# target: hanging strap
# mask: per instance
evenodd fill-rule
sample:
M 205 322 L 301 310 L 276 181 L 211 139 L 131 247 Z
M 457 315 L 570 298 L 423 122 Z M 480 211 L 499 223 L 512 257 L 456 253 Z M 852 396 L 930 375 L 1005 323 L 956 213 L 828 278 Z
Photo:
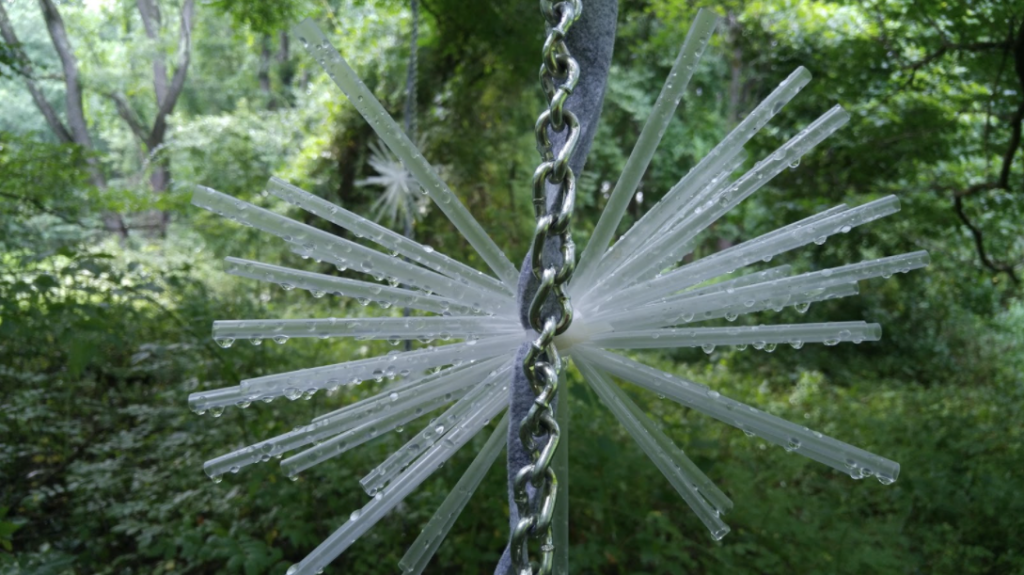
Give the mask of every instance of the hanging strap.
M 580 173 L 597 127 L 614 39 L 618 4 L 613 0 L 588 0 L 584 12 L 568 13 L 576 4 L 542 2 L 542 10 L 553 26 L 544 47 L 544 62 L 541 69 L 542 85 L 549 100 L 549 108 L 538 119 L 536 135 L 543 158 L 534 178 L 534 206 L 538 218 L 537 235 L 520 273 L 519 298 L 522 324 L 537 331 L 538 337 L 520 349 L 511 392 L 511 422 L 509 432 L 510 544 L 496 570 L 497 575 L 551 573 L 554 548 L 550 527 L 558 481 L 548 466 L 557 443 L 557 427 L 553 415 L 560 362 L 550 341 L 571 323 L 571 305 L 564 293 L 574 262 L 574 251 L 568 227 L 575 190 L 575 174 Z M 538 568 L 529 563 L 528 546 L 531 538 L 540 539 Z

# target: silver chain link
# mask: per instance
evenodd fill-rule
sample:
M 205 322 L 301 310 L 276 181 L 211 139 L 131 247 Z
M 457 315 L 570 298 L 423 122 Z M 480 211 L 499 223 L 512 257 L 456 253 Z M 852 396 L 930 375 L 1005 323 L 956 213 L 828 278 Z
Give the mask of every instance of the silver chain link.
M 557 489 L 557 477 L 550 466 L 560 438 L 560 430 L 552 412 L 551 404 L 557 394 L 562 362 L 553 343 L 555 336 L 564 332 L 571 324 L 573 313 L 571 302 L 564 290 L 575 269 L 575 249 L 569 226 L 575 203 L 576 179 L 569 162 L 580 136 L 578 117 L 562 107 L 579 80 L 579 67 L 565 44 L 566 33 L 581 13 L 581 0 L 540 0 L 541 11 L 550 27 L 543 49 L 543 62 L 540 69 L 540 83 L 549 102 L 548 109 L 541 113 L 535 126 L 535 137 L 542 160 L 533 176 L 533 201 L 537 222 L 532 249 L 531 268 L 540 284 L 528 310 L 531 327 L 538 333 L 523 361 L 524 370 L 535 396 L 534 404 L 521 422 L 520 438 L 525 448 L 531 452 L 532 462 L 519 470 L 514 479 L 513 491 L 519 519 L 511 534 L 511 560 L 516 575 L 548 575 L 552 572 L 554 551 L 552 525 Z M 548 239 L 557 236 L 561 244 L 561 262 L 544 262 L 544 247 Z M 564 146 L 554 154 L 548 128 L 559 133 L 568 128 Z M 530 538 L 540 539 L 539 559 L 535 570 L 529 556 Z M 546 183 L 556 185 L 560 188 L 549 210 L 546 204 Z M 558 305 L 555 309 L 545 309 L 544 304 L 553 293 Z M 535 503 L 531 510 L 528 483 L 535 487 Z M 546 444 L 538 443 L 546 436 Z

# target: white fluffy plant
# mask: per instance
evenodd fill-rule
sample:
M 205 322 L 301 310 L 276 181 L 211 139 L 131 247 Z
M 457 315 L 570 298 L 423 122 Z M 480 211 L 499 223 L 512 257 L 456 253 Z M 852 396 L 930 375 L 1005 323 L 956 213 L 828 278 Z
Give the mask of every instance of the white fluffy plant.
M 355 185 L 359 187 L 381 188 L 382 192 L 372 205 L 371 210 L 376 220 L 386 222 L 392 226 L 401 226 L 408 236 L 415 221 L 425 214 L 429 200 L 414 176 L 409 172 L 398 158 L 380 142 L 370 142 L 370 155 L 367 162 L 376 174 L 356 181 Z M 424 147 L 421 140 L 420 148 Z
M 788 265 L 766 267 L 772 257 L 850 230 L 898 211 L 899 203 L 892 195 L 855 207 L 840 205 L 711 255 L 680 265 L 702 232 L 847 122 L 848 113 L 835 106 L 741 176 L 733 177 L 746 158 L 742 147 L 810 81 L 809 71 L 799 67 L 611 247 L 612 236 L 663 135 L 718 19 L 702 10 L 692 26 L 659 97 L 588 244 L 569 289 L 576 315 L 569 331 L 555 339 L 559 352 L 570 360 L 717 540 L 730 531 L 721 517 L 733 504 L 613 382 L 619 378 L 856 478 L 876 477 L 884 485 L 897 480 L 898 463 L 723 396 L 716 390 L 642 364 L 614 350 L 699 347 L 710 353 L 719 345 L 770 351 L 779 345 L 862 343 L 880 339 L 880 325 L 861 322 L 703 326 L 703 322 L 792 307 L 802 312 L 815 302 L 858 294 L 858 281 L 924 267 L 929 257 L 921 251 L 795 275 Z M 385 250 L 342 238 L 200 186 L 192 203 L 284 239 L 296 253 L 367 275 L 356 280 L 228 257 L 228 273 L 293 288 L 422 310 L 428 315 L 408 317 L 217 321 L 213 335 L 224 348 L 236 340 L 343 337 L 392 340 L 417 339 L 427 344 L 415 350 L 243 380 L 237 386 L 193 393 L 189 404 L 199 414 L 284 397 L 292 400 L 368 380 L 398 379 L 385 392 L 316 417 L 309 424 L 205 462 L 205 471 L 213 478 L 277 457 L 289 477 L 438 410 L 445 410 L 359 482 L 371 499 L 288 574 L 318 574 L 456 452 L 507 409 L 513 358 L 519 345 L 535 337 L 520 325 L 516 300 L 517 270 L 312 22 L 297 25 L 297 35 L 403 166 L 481 257 L 492 273 L 485 274 L 274 177 L 268 192 Z M 483 448 L 399 564 L 404 573 L 421 573 L 506 442 L 507 416 L 496 424 Z M 555 530 L 567 528 L 567 510 L 556 513 Z

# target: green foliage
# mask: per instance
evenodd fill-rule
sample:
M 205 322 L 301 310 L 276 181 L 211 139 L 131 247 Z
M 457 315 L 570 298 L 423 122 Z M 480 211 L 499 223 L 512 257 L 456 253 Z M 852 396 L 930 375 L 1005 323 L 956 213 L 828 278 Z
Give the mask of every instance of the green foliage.
M 901 198 L 902 214 L 775 260 L 806 271 L 918 249 L 930 250 L 934 263 L 926 270 L 861 284 L 860 297 L 815 304 L 804 317 L 785 309 L 779 321 L 871 320 L 884 325 L 883 343 L 761 352 L 679 350 L 643 360 L 902 463 L 901 479 L 891 487 L 852 479 L 626 385 L 627 391 L 735 502 L 729 537 L 717 544 L 573 371 L 568 386 L 572 572 L 612 574 L 921 573 L 1021 573 L 1024 561 L 1017 539 L 1024 529 L 1018 470 L 1024 468 L 1024 306 L 1010 273 L 1021 273 L 1022 152 L 1012 150 L 1007 186 L 997 186 L 1021 96 L 1012 54 L 1000 45 L 1021 23 L 1011 3 L 734 1 L 718 4 L 727 21 L 698 69 L 622 227 L 640 217 L 748 111 L 798 64 L 817 77 L 749 147 L 752 161 L 771 151 L 836 102 L 851 110 L 851 124 L 706 234 L 697 255 L 758 235 L 842 201 L 854 205 L 894 192 Z M 281 39 L 289 21 L 309 14 L 321 22 L 391 113 L 401 115 L 408 51 L 408 11 L 404 1 L 252 2 L 197 2 L 191 70 L 163 149 L 141 150 L 103 90 L 121 88 L 145 114 L 152 114 L 151 55 L 175 47 L 146 41 L 131 2 L 61 3 L 82 71 L 95 152 L 54 143 L 0 43 L 0 437 L 0 574 L 279 573 L 300 559 L 366 501 L 356 481 L 412 435 L 430 416 L 287 482 L 275 464 L 256 466 L 215 485 L 202 474 L 202 461 L 277 433 L 377 390 L 375 383 L 306 401 L 280 401 L 202 418 L 187 411 L 188 393 L 237 383 L 240 379 L 367 356 L 387 343 L 307 340 L 220 349 L 208 336 L 213 319 L 400 314 L 338 299 L 319 299 L 224 275 L 220 258 L 232 255 L 335 274 L 335 268 L 299 259 L 273 240 L 188 205 L 195 182 L 299 218 L 306 217 L 261 191 L 272 174 L 366 215 L 378 194 L 354 183 L 373 174 L 368 162 L 373 133 L 304 53 Z M 461 0 L 424 1 L 420 38 L 419 123 L 428 143 L 424 152 L 514 261 L 523 257 L 532 231 L 529 182 L 536 160 L 531 126 L 542 104 L 535 77 L 543 28 L 534 3 L 482 3 L 469 10 Z M 688 2 L 620 2 L 620 28 L 602 123 L 581 183 L 573 232 L 584 243 L 651 107 L 695 10 Z M 327 571 L 378 574 L 392 568 L 473 457 L 466 448 Z M 505 478 L 500 463 L 489 474 L 432 563 L 431 573 L 488 573 L 507 540 Z M 9 3 L 11 18 L 50 102 L 63 99 L 57 61 L 34 3 Z M 436 210 L 430 210 L 414 232 L 440 251 L 479 266 L 477 257 Z M 163 209 L 173 222 L 162 239 L 132 228 L 126 239 L 109 232 L 108 217 Z M 172 187 L 155 198 L 145 180 L 158 160 L 171 165 Z M 963 216 L 978 229 L 996 270 L 980 261 L 973 233 L 952 205 L 963 193 Z M 97 163 L 109 177 L 104 190 L 90 184 L 89 168 Z M 178 6 L 161 2 L 166 24 Z
M 246 27 L 257 33 L 268 34 L 287 28 L 303 10 L 303 3 L 290 0 L 281 1 L 277 0 L 215 0 L 206 3 L 229 16 L 236 27 Z

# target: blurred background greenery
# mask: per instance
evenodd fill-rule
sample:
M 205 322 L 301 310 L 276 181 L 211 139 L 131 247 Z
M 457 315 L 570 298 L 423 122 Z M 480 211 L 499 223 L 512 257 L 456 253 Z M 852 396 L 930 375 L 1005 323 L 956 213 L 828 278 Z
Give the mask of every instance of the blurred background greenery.
M 189 413 L 185 398 L 193 390 L 233 385 L 241 378 L 363 357 L 388 344 L 320 339 L 220 349 L 209 336 L 213 319 L 398 314 L 338 298 L 321 299 L 227 276 L 219 263 L 228 255 L 340 273 L 290 254 L 280 242 L 188 206 L 191 184 L 199 183 L 278 211 L 304 216 L 261 191 L 275 174 L 358 212 L 368 213 L 380 190 L 364 186 L 372 132 L 287 33 L 290 21 L 315 17 L 388 109 L 399 118 L 404 107 L 411 13 L 405 0 L 2 0 L 0 12 L 0 573 L 279 573 L 314 547 L 365 500 L 355 481 L 416 430 L 390 435 L 288 482 L 272 464 L 212 483 L 202 473 L 203 460 L 307 421 L 311 415 L 369 393 L 372 383 L 329 397 L 230 410 L 218 420 Z M 837 102 L 851 111 L 853 122 L 713 228 L 696 251 L 704 255 L 840 202 L 858 204 L 891 192 L 903 201 L 901 214 L 785 257 L 798 269 L 814 269 L 923 248 L 934 256 L 929 269 L 862 284 L 860 297 L 814 305 L 808 320 L 876 320 L 886 328 L 882 343 L 822 348 L 645 354 L 643 360 L 901 462 L 902 476 L 893 486 L 852 479 L 647 394 L 627 390 L 735 501 L 729 537 L 717 544 L 571 370 L 571 564 L 577 573 L 781 574 L 786 573 L 1024 573 L 1024 425 L 1023 225 L 1024 1 L 873 0 L 867 1 L 724 0 L 714 6 L 725 18 L 622 224 L 632 223 L 797 65 L 808 67 L 816 79 L 749 147 L 758 159 Z M 535 80 L 544 27 L 534 2 L 421 1 L 417 117 L 428 157 L 514 261 L 521 260 L 532 232 L 529 179 L 536 161 L 531 132 L 542 99 Z M 684 0 L 621 0 L 618 34 L 603 119 L 579 192 L 574 234 L 584 244 L 660 88 L 697 6 Z M 327 570 L 332 573 L 394 573 L 395 563 L 473 456 L 466 449 Z M 507 538 L 504 475 L 496 465 L 440 550 L 431 573 L 489 573 Z M 481 263 L 436 209 L 415 224 L 416 237 L 479 267 Z

